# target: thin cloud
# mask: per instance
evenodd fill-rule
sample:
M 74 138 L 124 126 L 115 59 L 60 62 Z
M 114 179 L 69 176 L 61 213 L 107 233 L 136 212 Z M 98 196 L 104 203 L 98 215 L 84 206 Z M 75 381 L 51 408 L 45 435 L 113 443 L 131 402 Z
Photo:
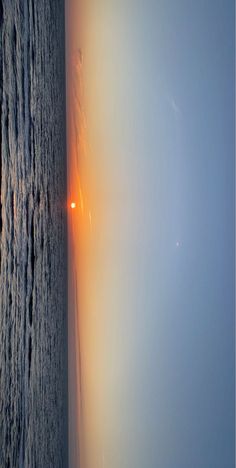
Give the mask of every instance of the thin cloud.
M 182 112 L 180 108 L 173 97 L 169 96 L 168 97 L 168 102 L 171 108 L 176 116 L 182 116 Z

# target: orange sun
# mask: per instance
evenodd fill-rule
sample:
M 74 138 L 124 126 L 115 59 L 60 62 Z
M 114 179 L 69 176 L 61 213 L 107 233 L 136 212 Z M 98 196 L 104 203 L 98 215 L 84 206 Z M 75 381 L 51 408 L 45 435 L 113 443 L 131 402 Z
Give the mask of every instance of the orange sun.
M 71 206 L 72 209 L 75 209 L 76 207 L 76 203 L 74 202 L 72 202 L 70 206 Z

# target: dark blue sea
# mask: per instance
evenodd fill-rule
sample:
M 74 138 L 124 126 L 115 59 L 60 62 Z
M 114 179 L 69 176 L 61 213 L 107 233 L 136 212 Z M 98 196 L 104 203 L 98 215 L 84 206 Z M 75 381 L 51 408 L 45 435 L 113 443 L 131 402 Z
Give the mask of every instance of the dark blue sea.
M 64 0 L 0 0 L 0 116 L 1 126 L 0 191 L 1 195 L 0 212 L 0 265 L 1 269 L 0 284 L 0 468 L 53 468 L 67 467 L 67 255 L 65 113 Z

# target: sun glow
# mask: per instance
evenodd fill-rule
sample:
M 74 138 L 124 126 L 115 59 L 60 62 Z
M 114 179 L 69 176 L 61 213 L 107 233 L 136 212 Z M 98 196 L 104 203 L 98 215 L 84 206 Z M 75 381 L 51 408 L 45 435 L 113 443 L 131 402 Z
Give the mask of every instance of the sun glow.
M 74 202 L 72 202 L 70 206 L 71 206 L 72 209 L 75 209 L 76 207 L 76 203 Z

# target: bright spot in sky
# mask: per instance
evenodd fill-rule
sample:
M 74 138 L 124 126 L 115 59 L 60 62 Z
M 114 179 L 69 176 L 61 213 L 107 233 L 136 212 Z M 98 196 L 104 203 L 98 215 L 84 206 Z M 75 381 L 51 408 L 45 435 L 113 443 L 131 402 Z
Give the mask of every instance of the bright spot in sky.
M 180 246 L 180 242 L 178 241 L 176 241 L 176 247 L 179 247 Z
M 76 203 L 74 202 L 71 203 L 71 208 L 74 209 L 76 208 Z

